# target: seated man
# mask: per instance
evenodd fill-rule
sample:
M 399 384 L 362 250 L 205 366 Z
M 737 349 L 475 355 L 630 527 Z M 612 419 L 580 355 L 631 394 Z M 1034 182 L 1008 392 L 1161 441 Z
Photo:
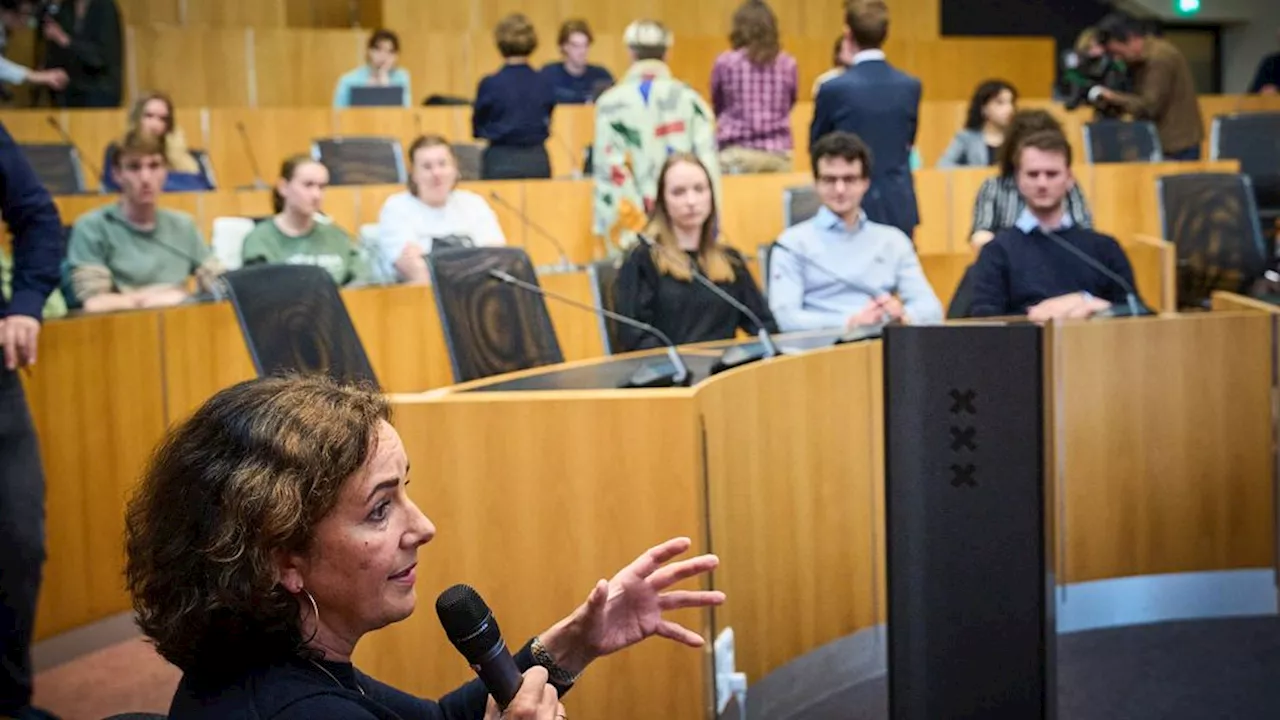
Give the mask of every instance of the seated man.
M 68 265 L 72 287 L 87 313 L 175 305 L 188 298 L 187 282 L 194 274 L 206 292 L 220 269 L 209 247 L 204 242 L 191 217 L 183 213 L 157 208 L 157 200 L 165 183 L 167 170 L 163 144 L 157 137 L 136 131 L 128 133 L 115 155 L 112 173 L 123 193 L 119 201 L 81 216 L 74 225 L 68 248 Z
M 898 228 L 869 221 L 860 205 L 870 186 L 872 160 L 867 146 L 854 134 L 834 131 L 812 145 L 813 172 L 822 207 L 813 218 L 789 228 L 781 235 L 769 258 L 769 303 L 779 326 L 784 332 L 887 324 L 891 321 L 925 323 L 943 320 L 943 308 L 924 274 L 910 238 Z
M 1075 183 L 1070 169 L 1071 149 L 1061 132 L 1046 131 L 1027 136 L 1013 152 L 1018 187 L 1026 206 L 1013 227 L 1001 231 L 982 250 L 970 272 L 974 291 L 970 313 L 973 317 L 1027 314 L 1032 321 L 1041 322 L 1053 319 L 1084 318 L 1127 300 L 1126 289 L 1063 246 L 1069 244 L 1108 268 L 1133 287 L 1133 273 L 1125 253 L 1113 238 L 1075 225 L 1065 207 L 1065 198 Z

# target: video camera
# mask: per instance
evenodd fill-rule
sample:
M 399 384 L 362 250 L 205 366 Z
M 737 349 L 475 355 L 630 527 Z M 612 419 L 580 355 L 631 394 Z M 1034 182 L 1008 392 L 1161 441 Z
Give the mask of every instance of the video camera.
M 1066 110 L 1073 110 L 1086 103 L 1093 107 L 1102 115 L 1108 117 L 1117 117 L 1122 114 L 1120 109 L 1106 104 L 1092 102 L 1087 98 L 1091 88 L 1098 86 L 1121 92 L 1128 92 L 1130 88 L 1128 73 L 1124 66 L 1107 55 L 1091 56 L 1073 50 L 1062 53 L 1062 76 L 1064 103 Z

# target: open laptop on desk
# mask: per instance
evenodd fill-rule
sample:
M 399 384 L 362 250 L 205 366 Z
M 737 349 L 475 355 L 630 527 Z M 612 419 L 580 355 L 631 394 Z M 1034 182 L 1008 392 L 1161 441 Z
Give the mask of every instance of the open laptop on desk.
M 388 86 L 359 86 L 350 88 L 350 107 L 400 107 L 404 105 L 406 87 L 398 85 L 390 85 Z

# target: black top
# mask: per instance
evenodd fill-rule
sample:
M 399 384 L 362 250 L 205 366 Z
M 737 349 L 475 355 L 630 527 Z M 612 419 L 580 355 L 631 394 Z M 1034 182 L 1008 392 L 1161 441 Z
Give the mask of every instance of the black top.
M 1249 89 L 1249 93 L 1259 93 L 1264 86 L 1271 85 L 1280 88 L 1280 53 L 1275 53 L 1264 58 L 1260 63 Z
M 59 282 L 60 266 L 64 253 L 62 228 L 57 209 L 47 190 L 43 187 L 26 157 L 4 126 L 0 123 L 0 217 L 12 233 L 13 267 L 11 301 L 0 292 L 0 319 L 10 314 L 29 316 L 40 321 L 45 300 Z
M 659 273 L 648 245 L 638 245 L 631 251 L 621 268 L 614 288 L 616 312 L 653 325 L 670 337 L 676 345 L 732 339 L 738 327 L 753 335 L 759 331 L 750 320 L 697 281 L 683 281 Z M 739 251 L 725 247 L 736 272 L 733 282 L 717 284 L 759 316 L 770 333 L 779 332 L 776 323 Z M 663 347 L 659 340 L 641 331 L 623 325 L 619 328 L 621 351 Z M 696 253 L 690 252 L 689 257 L 696 259 Z
M 995 146 L 988 144 L 986 145 L 987 153 L 987 166 L 993 166 L 997 164 L 999 150 L 999 146 Z
M 1127 296 L 1123 288 L 1036 229 L 1029 234 L 1015 227 L 1001 231 L 984 247 L 972 269 L 973 296 L 970 315 L 975 317 L 1025 314 L 1028 308 L 1046 299 L 1083 291 L 1116 304 L 1125 303 Z M 1059 230 L 1056 234 L 1134 285 L 1132 269 L 1124 251 L 1113 238 L 1084 228 L 1073 227 Z
M 587 65 L 582 75 L 574 75 L 568 72 L 563 62 L 554 62 L 544 66 L 541 72 L 547 78 L 553 89 L 556 104 L 584 104 L 593 102 L 614 83 L 614 79 L 607 69 L 596 65 Z
M 332 718 L 359 720 L 482 720 L 489 693 L 479 680 L 473 680 L 434 702 L 415 697 L 364 675 L 350 663 L 316 661 L 328 674 L 309 661 L 294 659 L 246 672 L 234 680 L 221 682 L 185 674 L 179 684 L 168 714 L 169 720 L 314 720 Z M 513 658 L 522 672 L 535 665 L 529 643 Z M 558 688 L 563 696 L 567 688 Z
M 550 118 L 555 105 L 554 92 L 546 76 L 526 64 L 503 65 L 497 73 L 484 77 L 479 83 L 473 109 L 473 134 L 475 138 L 488 140 L 491 145 L 528 147 L 542 145 L 549 136 Z
M 68 85 L 59 98 L 61 103 L 69 107 L 117 107 L 121 104 L 123 83 L 123 45 L 120 15 L 115 0 L 90 0 L 83 18 L 76 20 L 75 1 L 63 2 L 55 19 L 72 41 L 66 49 L 53 42 L 46 43 L 46 67 L 65 69 L 69 77 Z

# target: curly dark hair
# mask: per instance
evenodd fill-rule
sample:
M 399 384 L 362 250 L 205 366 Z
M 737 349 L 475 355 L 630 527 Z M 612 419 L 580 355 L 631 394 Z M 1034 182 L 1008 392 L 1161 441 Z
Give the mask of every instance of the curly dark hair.
M 779 34 L 776 16 L 770 7 L 762 0 L 746 0 L 733 14 L 730 41 L 731 47 L 736 50 L 745 48 L 749 59 L 754 65 L 762 66 L 771 64 L 780 52 Z
M 1010 92 L 1014 101 L 1017 101 L 1018 93 L 1015 87 L 1009 82 L 998 79 L 984 81 L 977 87 L 969 105 L 965 127 L 970 130 L 981 130 L 985 122 L 985 118 L 983 114 L 986 105 L 999 96 L 1001 92 L 1006 90 Z
M 247 381 L 218 392 L 162 442 L 128 505 L 126 520 L 126 576 L 140 628 L 153 641 L 160 654 L 183 671 L 215 675 L 244 669 L 247 659 L 270 663 L 303 652 L 299 601 L 278 584 L 276 560 L 280 553 L 306 553 L 317 523 L 331 511 L 344 484 L 375 450 L 378 421 L 389 418 L 389 405 L 380 394 L 364 387 L 344 385 L 322 376 L 280 376 Z
M 1037 109 L 1021 110 L 1015 113 L 1005 134 L 1005 139 L 998 152 L 997 162 L 1002 176 L 1011 177 L 1016 173 L 1015 163 L 1017 150 L 1024 137 L 1044 131 L 1055 131 L 1062 135 L 1062 126 L 1048 111 Z

